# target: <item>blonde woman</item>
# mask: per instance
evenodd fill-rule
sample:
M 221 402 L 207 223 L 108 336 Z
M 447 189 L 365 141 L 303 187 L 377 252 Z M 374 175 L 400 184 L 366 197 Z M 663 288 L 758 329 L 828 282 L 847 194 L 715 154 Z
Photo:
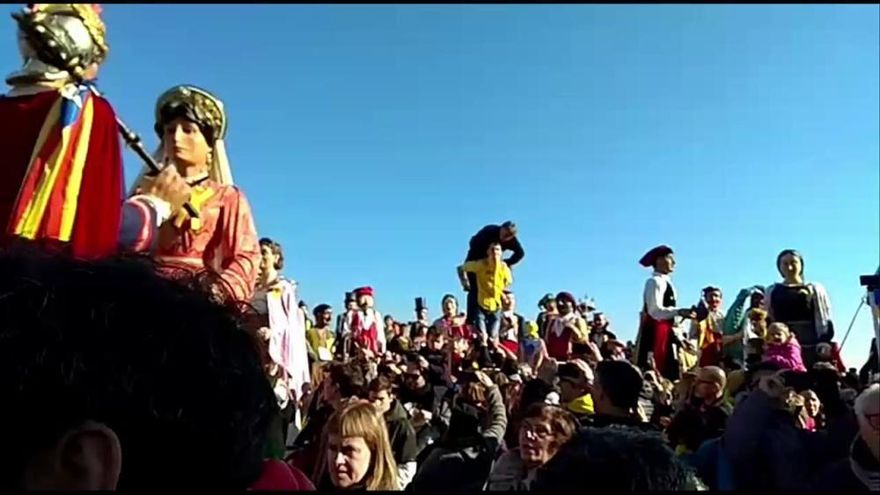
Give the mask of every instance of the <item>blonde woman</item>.
M 374 407 L 367 401 L 356 401 L 343 407 L 331 417 L 324 431 L 321 454 L 313 479 L 321 491 L 355 491 L 400 490 L 397 475 L 397 467 L 394 461 L 384 420 Z

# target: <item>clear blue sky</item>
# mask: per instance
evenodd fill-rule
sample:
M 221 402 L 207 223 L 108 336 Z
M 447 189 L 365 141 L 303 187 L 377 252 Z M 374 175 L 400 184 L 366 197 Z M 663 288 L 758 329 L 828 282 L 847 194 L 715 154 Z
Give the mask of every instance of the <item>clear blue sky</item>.
M 878 6 L 555 5 L 468 6 L 222 5 L 106 5 L 111 55 L 101 74 L 101 86 L 124 119 L 153 146 L 153 103 L 171 85 L 188 82 L 208 88 L 225 100 L 230 116 L 228 146 L 235 178 L 253 204 L 259 233 L 284 243 L 288 275 L 301 283 L 302 297 L 312 305 L 328 301 L 338 308 L 344 291 L 366 283 L 375 286 L 379 311 L 411 320 L 414 296 L 426 297 L 435 316 L 443 293 L 460 293 L 454 270 L 465 254 L 468 237 L 485 224 L 514 219 L 519 225 L 527 257 L 514 271 L 521 310 L 533 318 L 542 293 L 566 290 L 595 297 L 623 338 L 634 338 L 645 272 L 636 262 L 645 250 L 661 242 L 674 246 L 680 263 L 675 279 L 683 304 L 695 303 L 704 284 L 724 287 L 729 303 L 741 287 L 776 281 L 775 256 L 789 246 L 804 252 L 807 278 L 828 287 L 838 330 L 844 332 L 863 294 L 857 275 L 875 272 L 880 261 L 880 148 Z M 848 366 L 862 366 L 873 329 L 864 308 L 844 349 Z M 12 20 L 0 23 L 0 38 L 8 40 L 0 64 L 11 71 L 17 64 Z M 135 156 L 126 152 L 126 177 L 131 182 L 139 165 Z

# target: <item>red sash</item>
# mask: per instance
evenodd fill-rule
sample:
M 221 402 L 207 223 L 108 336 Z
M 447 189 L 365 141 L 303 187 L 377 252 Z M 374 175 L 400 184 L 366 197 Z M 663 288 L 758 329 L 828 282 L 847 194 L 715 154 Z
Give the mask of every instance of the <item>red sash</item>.
M 364 328 L 361 318 L 361 313 L 359 311 L 354 313 L 352 320 L 352 337 L 358 346 L 369 349 L 374 353 L 378 353 L 378 333 L 375 318 L 370 327 Z
M 569 328 L 565 328 L 561 334 L 557 336 L 552 330 L 551 326 L 546 333 L 547 343 L 547 350 L 549 357 L 559 360 L 568 360 L 570 348 L 570 335 L 571 331 Z

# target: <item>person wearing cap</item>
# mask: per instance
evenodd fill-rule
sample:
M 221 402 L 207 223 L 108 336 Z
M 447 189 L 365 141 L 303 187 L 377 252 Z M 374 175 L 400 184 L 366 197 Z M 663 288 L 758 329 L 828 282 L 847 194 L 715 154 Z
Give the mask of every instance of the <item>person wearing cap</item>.
M 527 321 L 525 324 L 525 331 L 520 341 L 519 350 L 519 361 L 521 364 L 528 365 L 531 370 L 536 370 L 540 368 L 544 359 L 548 357 L 545 341 L 539 337 L 538 326 L 534 321 Z
M 343 328 L 344 335 L 350 336 L 352 343 L 358 347 L 368 349 L 375 355 L 384 353 L 386 346 L 386 338 L 382 316 L 379 312 L 374 309 L 374 291 L 372 287 L 362 287 L 355 290 L 354 294 L 357 300 L 358 309 L 352 312 L 347 313 Z
M 586 322 L 576 311 L 576 300 L 573 295 L 567 292 L 560 292 L 555 299 L 560 315 L 548 321 L 548 327 L 545 337 L 548 355 L 553 358 L 562 361 L 569 359 L 572 351 L 572 345 L 576 342 L 586 342 L 588 338 L 588 332 Z
M 416 319 L 410 323 L 413 333 L 418 334 L 426 334 L 432 323 L 429 319 L 427 305 L 426 305 L 423 297 L 416 297 L 414 311 Z
M 591 393 L 593 385 L 594 373 L 587 363 L 578 359 L 576 359 L 559 365 L 557 374 L 561 405 L 575 416 L 582 425 L 588 421 L 588 417 L 594 414 L 594 405 Z
M 548 321 L 559 315 L 554 294 L 548 293 L 540 300 L 538 305 L 540 310 L 541 310 L 536 319 L 536 320 L 541 338 L 545 338 Z
M 348 354 L 349 342 L 348 344 L 349 336 L 346 332 L 346 322 L 350 320 L 358 308 L 357 300 L 353 292 L 346 292 L 344 298 L 344 306 L 345 310 L 337 316 L 336 327 L 336 348 L 335 353 L 338 359 L 344 360 Z
M 653 269 L 653 274 L 646 282 L 643 294 L 643 305 L 640 326 L 637 339 L 636 364 L 643 370 L 656 369 L 662 376 L 674 381 L 680 376 L 680 366 L 677 356 L 677 346 L 688 344 L 683 336 L 679 334 L 677 318 L 695 318 L 694 310 L 677 308 L 677 295 L 670 276 L 676 264 L 672 248 L 662 245 L 649 250 L 639 262 L 642 266 Z

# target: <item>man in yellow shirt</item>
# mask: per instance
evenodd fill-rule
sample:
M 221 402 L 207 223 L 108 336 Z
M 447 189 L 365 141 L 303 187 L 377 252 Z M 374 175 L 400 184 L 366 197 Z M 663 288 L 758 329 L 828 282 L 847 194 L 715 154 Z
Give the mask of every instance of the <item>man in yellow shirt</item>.
M 470 273 L 474 275 L 477 285 L 476 290 L 478 310 L 469 323 L 477 328 L 483 338 L 490 338 L 497 341 L 500 324 L 501 304 L 503 292 L 512 284 L 512 274 L 510 268 L 502 259 L 502 245 L 498 242 L 493 242 L 489 245 L 485 258 L 477 261 L 467 261 L 462 265 L 458 267 L 458 275 L 464 291 L 473 291 L 466 274 Z

